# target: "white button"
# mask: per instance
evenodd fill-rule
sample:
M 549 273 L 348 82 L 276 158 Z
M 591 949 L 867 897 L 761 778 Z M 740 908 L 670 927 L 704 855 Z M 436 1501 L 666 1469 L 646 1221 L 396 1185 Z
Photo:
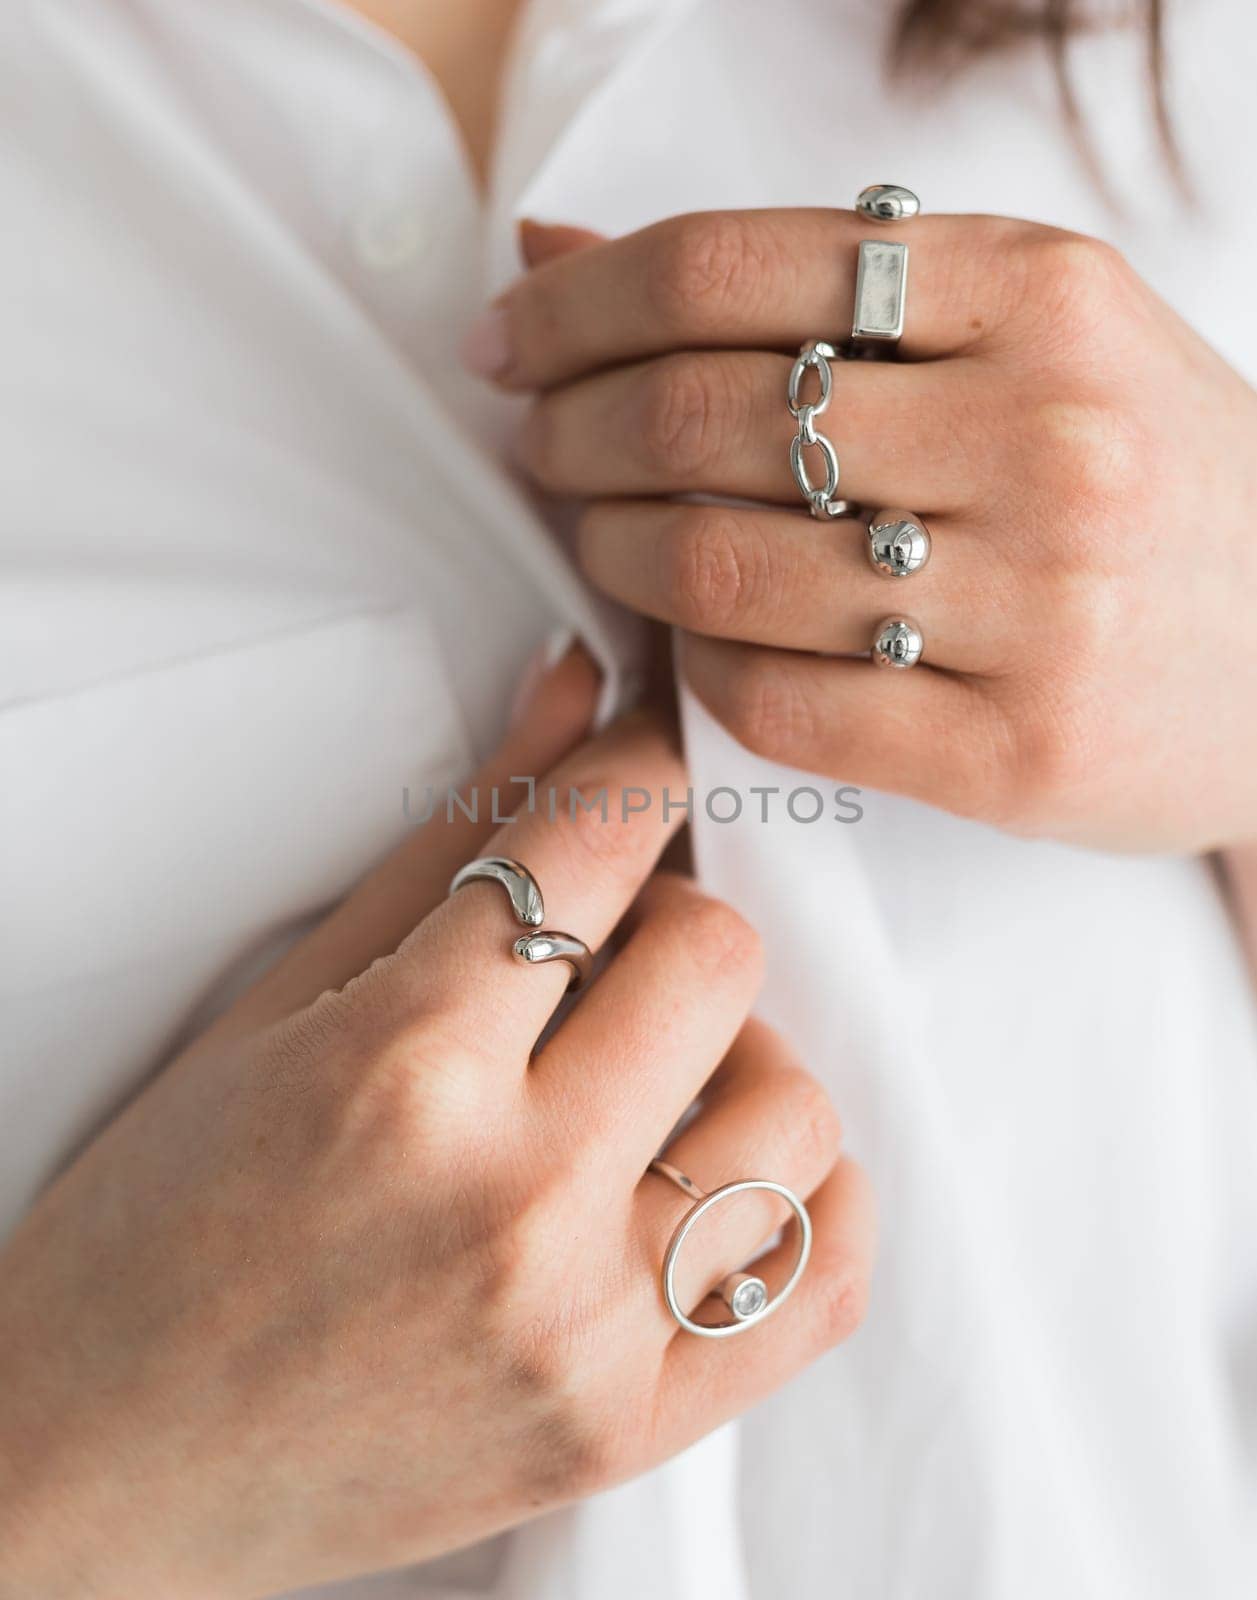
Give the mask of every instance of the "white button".
M 385 271 L 398 268 L 413 260 L 420 252 L 425 240 L 425 230 L 420 212 L 413 208 L 368 211 L 359 215 L 354 224 L 354 243 L 359 257 L 364 264 L 376 270 Z

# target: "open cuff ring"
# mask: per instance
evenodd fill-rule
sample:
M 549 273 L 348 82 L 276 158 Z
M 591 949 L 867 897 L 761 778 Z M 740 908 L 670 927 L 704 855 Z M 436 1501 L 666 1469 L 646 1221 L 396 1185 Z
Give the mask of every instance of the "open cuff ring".
M 683 1330 L 705 1338 L 723 1338 L 738 1334 L 763 1321 L 782 1305 L 800 1281 L 811 1252 L 812 1224 L 806 1206 L 789 1188 L 773 1181 L 754 1179 L 738 1180 L 706 1194 L 686 1175 L 666 1160 L 654 1159 L 649 1169 L 668 1179 L 695 1202 L 677 1224 L 664 1258 L 661 1278 L 663 1297 L 670 1313 Z M 729 1321 L 708 1324 L 695 1321 L 679 1302 L 675 1283 L 677 1264 L 683 1245 L 700 1219 L 724 1200 L 741 1193 L 758 1190 L 776 1194 L 792 1209 L 799 1226 L 799 1241 L 795 1261 L 788 1278 L 776 1295 L 771 1295 L 763 1279 L 750 1272 L 736 1272 L 726 1276 L 714 1290 L 732 1315 Z
M 880 350 L 894 350 L 904 332 L 909 251 L 905 243 L 884 238 L 863 240 L 859 245 L 851 345 L 853 355 L 875 354 Z M 906 221 L 920 212 L 920 203 L 915 193 L 898 185 L 877 185 L 863 190 L 856 200 L 857 214 L 882 224 Z
M 451 896 L 469 883 L 480 881 L 497 883 L 505 890 L 516 922 L 533 931 L 516 938 L 512 946 L 513 955 L 522 963 L 538 964 L 558 960 L 567 961 L 572 973 L 568 990 L 579 988 L 588 978 L 592 969 L 592 956 L 585 942 L 568 933 L 541 928 L 544 921 L 544 902 L 540 886 L 527 868 L 517 861 L 502 856 L 476 859 L 462 867 L 452 880 L 449 891 Z
M 900 578 L 910 576 L 921 570 L 929 560 L 932 548 L 931 534 L 924 521 L 915 513 L 899 509 L 885 509 L 874 513 L 868 523 L 868 555 L 873 567 L 884 576 Z

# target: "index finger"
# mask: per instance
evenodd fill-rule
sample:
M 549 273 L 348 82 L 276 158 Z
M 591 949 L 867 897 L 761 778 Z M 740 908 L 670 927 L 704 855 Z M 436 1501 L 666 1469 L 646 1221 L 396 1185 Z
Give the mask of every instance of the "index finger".
M 905 328 L 898 352 L 910 358 L 936 357 L 969 349 L 1005 316 L 1017 296 L 1011 272 L 1004 270 L 1010 239 L 1029 226 L 999 218 L 929 216 L 883 226 L 847 210 L 814 209 L 698 213 L 669 219 L 634 234 L 551 259 L 507 289 L 491 313 L 494 337 L 478 342 L 494 352 L 492 377 L 509 389 L 542 389 L 601 368 L 681 348 L 762 348 L 794 352 L 805 340 L 820 338 L 841 344 L 850 335 L 859 242 L 872 237 L 909 244 L 911 262 Z
M 636 711 L 575 752 L 549 775 L 537 778 L 528 801 L 475 853 L 516 859 L 534 876 L 544 898 L 544 928 L 574 935 L 595 951 L 604 943 L 652 871 L 669 838 L 685 819 L 686 777 L 674 735 L 659 716 Z M 449 1015 L 458 1034 L 487 1056 L 506 1056 L 521 1066 L 564 993 L 571 972 L 564 960 L 542 965 L 521 964 L 512 951 L 521 930 L 500 883 L 471 881 L 435 910 L 398 949 L 389 980 L 407 1008 Z

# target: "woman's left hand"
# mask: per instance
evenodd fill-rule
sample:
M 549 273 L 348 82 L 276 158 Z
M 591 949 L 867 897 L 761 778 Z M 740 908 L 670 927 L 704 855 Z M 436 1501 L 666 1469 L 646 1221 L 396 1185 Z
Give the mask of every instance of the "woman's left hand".
M 990 217 L 925 217 L 884 228 L 846 211 L 704 213 L 670 220 L 615 242 L 533 229 L 530 253 L 542 262 L 506 294 L 470 346 L 480 369 L 508 388 L 538 392 L 521 440 L 522 462 L 544 488 L 587 500 L 579 547 L 588 577 L 626 605 L 684 628 L 684 672 L 701 700 L 750 749 L 784 763 L 908 795 L 1012 829 L 1118 848 L 1198 850 L 1257 837 L 1257 542 L 1245 520 L 1257 502 L 1257 395 L 1103 243 L 1045 227 Z M 811 519 L 791 478 L 786 382 L 801 342 L 840 337 L 850 322 L 858 241 L 871 236 L 910 244 L 911 272 L 901 360 L 839 364 L 824 427 L 842 458 L 841 494 L 866 507 L 911 507 L 933 531 L 932 560 L 909 579 L 884 578 L 870 564 L 860 521 Z M 877 671 L 863 658 L 882 618 L 906 613 L 921 626 L 924 664 L 911 672 Z M 740 505 L 677 499 L 720 495 Z

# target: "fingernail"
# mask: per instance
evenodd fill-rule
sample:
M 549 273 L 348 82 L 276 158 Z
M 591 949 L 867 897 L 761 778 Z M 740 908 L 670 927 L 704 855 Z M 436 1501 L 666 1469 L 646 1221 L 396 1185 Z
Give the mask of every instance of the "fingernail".
M 485 311 L 468 330 L 461 344 L 461 356 L 464 364 L 472 373 L 487 379 L 493 379 L 502 375 L 510 364 L 511 355 L 509 321 L 505 308 L 494 306 Z
M 570 627 L 562 625 L 552 631 L 526 664 L 517 687 L 511 708 L 509 726 L 513 729 L 522 721 L 531 705 L 542 682 L 564 658 L 576 642 L 576 635 Z
M 518 224 L 517 235 L 520 254 L 526 265 L 531 268 L 542 263 L 555 253 L 562 253 L 569 239 L 582 239 L 584 231 L 566 224 L 548 222 L 534 218 L 521 218 Z
M 517 237 L 520 254 L 526 265 L 530 267 L 536 264 L 543 256 L 545 239 L 549 226 L 536 218 L 521 218 L 517 225 Z
M 522 218 L 518 224 L 517 233 L 519 251 L 525 266 L 531 269 L 561 256 L 588 248 L 601 242 L 603 235 L 582 226 L 558 222 L 548 222 L 532 218 Z

